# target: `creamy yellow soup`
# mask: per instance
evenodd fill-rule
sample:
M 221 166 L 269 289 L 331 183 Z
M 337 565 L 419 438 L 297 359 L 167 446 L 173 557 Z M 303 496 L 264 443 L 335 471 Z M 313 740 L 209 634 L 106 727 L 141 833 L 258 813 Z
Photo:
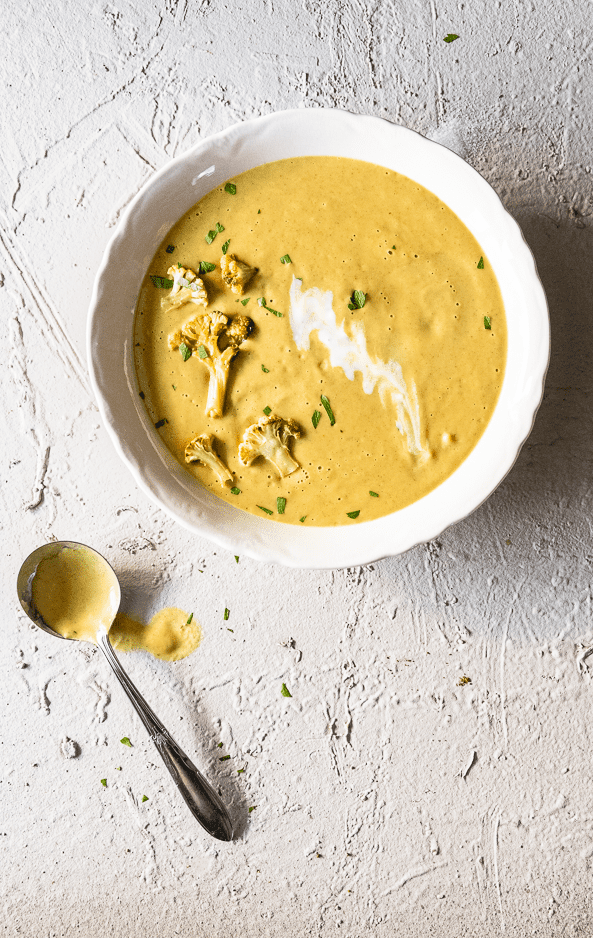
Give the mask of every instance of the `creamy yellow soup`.
M 493 413 L 504 377 L 507 337 L 504 309 L 496 278 L 480 245 L 458 217 L 436 196 L 409 178 L 375 164 L 335 157 L 303 157 L 266 164 L 243 173 L 204 196 L 169 232 L 152 260 L 140 293 L 135 320 L 135 359 L 140 395 L 164 443 L 188 472 L 219 497 L 241 509 L 288 524 L 337 525 L 367 521 L 398 510 L 427 494 L 456 470 L 477 443 Z M 190 321 L 216 310 L 228 317 L 249 316 L 254 328 L 231 361 L 222 417 L 206 415 L 210 373 L 197 346 L 191 354 L 170 339 Z M 245 466 L 238 453 L 246 430 L 266 414 L 297 422 L 300 435 L 291 437 L 286 447 L 299 468 L 280 478 L 274 464 L 262 456 Z M 170 308 L 170 265 L 196 273 L 204 286 L 207 306 L 189 302 Z M 186 463 L 185 450 L 192 438 L 212 434 L 214 451 L 228 469 L 227 482 L 201 462 Z M 240 296 L 231 291 L 220 275 L 225 254 L 258 269 Z M 200 274 L 200 262 L 215 268 Z

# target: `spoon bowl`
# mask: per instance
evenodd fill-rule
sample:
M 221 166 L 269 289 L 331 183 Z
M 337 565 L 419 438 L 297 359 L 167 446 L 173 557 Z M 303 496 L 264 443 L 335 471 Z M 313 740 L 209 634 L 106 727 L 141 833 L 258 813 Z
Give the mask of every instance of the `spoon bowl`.
M 34 550 L 22 564 L 17 579 L 18 598 L 23 609 L 35 625 L 52 636 L 77 641 L 90 641 L 100 648 L 138 714 L 192 814 L 207 832 L 220 841 L 231 841 L 233 834 L 232 823 L 227 809 L 217 793 L 175 741 L 148 705 L 122 667 L 109 641 L 108 632 L 119 607 L 121 592 L 117 576 L 108 562 L 101 554 L 86 545 L 69 541 L 55 541 Z M 86 560 L 96 564 L 103 575 L 103 589 L 107 584 L 109 607 L 107 615 L 100 620 L 95 642 L 90 637 L 70 638 L 55 630 L 41 614 L 35 602 L 33 585 L 41 563 L 58 559 L 62 551 L 74 550 Z M 56 581 L 50 583 L 50 587 L 59 597 L 62 584 L 67 601 L 71 594 L 68 581 L 60 578 L 56 589 Z M 76 605 L 80 608 L 80 593 Z
M 112 567 L 104 557 L 92 548 L 79 542 L 65 541 L 53 541 L 42 546 L 33 551 L 22 564 L 17 579 L 17 592 L 21 606 L 30 619 L 40 628 L 52 636 L 67 640 L 82 641 L 87 639 L 73 638 L 63 635 L 52 628 L 45 620 L 37 608 L 33 599 L 33 582 L 40 563 L 44 560 L 55 559 L 65 548 L 87 553 L 98 564 L 109 573 L 112 581 L 111 586 L 114 606 L 113 619 L 117 613 L 121 599 L 121 588 L 117 577 Z

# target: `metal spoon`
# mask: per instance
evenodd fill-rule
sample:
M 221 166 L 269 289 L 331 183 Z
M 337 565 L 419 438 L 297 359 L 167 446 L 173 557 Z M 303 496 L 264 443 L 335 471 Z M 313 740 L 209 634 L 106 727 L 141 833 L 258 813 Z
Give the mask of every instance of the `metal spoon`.
M 191 812 L 204 829 L 215 838 L 224 841 L 231 841 L 233 833 L 231 820 L 225 805 L 209 783 L 181 749 L 147 704 L 120 664 L 105 632 L 99 632 L 97 639 L 98 645 L 136 710 Z M 90 547 L 76 542 L 63 541 L 49 543 L 32 552 L 22 565 L 17 580 L 18 597 L 22 607 L 32 621 L 41 629 L 58 638 L 65 638 L 48 626 L 36 608 L 32 596 L 32 586 L 39 563 L 46 558 L 55 556 L 63 547 L 88 551 L 97 562 L 103 563 L 113 578 L 113 584 L 118 606 L 121 598 L 120 586 L 115 573 L 104 557 Z

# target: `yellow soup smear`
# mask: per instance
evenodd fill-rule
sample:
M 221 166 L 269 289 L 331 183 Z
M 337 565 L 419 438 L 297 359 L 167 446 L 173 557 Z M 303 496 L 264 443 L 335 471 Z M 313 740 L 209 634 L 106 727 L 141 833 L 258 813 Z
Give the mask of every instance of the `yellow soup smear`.
M 202 634 L 200 626 L 194 617 L 178 608 L 171 607 L 162 610 L 155 614 L 147 625 L 121 612 L 117 615 L 109 634 L 110 642 L 117 651 L 125 652 L 143 650 L 162 660 L 172 662 L 186 657 L 194 651 L 201 642 Z
M 335 526 L 367 521 L 398 510 L 427 494 L 455 471 L 476 445 L 494 411 L 504 376 L 507 342 L 505 314 L 499 287 L 484 251 L 462 221 L 436 196 L 408 178 L 378 165 L 336 157 L 302 157 L 258 166 L 209 192 L 170 230 L 151 263 L 139 297 L 135 320 L 135 362 L 141 398 L 165 445 L 190 474 L 213 493 L 239 508 L 282 523 Z M 230 362 L 222 416 L 207 416 L 206 405 L 214 359 L 197 338 L 190 349 L 186 343 L 187 323 L 218 310 L 233 323 L 238 315 L 250 317 L 254 327 Z M 267 414 L 295 422 L 286 447 L 300 468 L 281 478 L 271 461 L 261 456 L 244 466 L 238 452 L 246 430 Z M 199 436 L 211 437 L 211 447 L 229 471 L 227 481 L 202 462 L 185 462 L 186 445 Z M 258 270 L 241 293 L 233 292 L 221 276 L 227 255 Z M 203 285 L 193 294 L 186 279 L 186 302 L 173 306 L 170 284 L 170 266 L 197 274 Z
M 119 599 L 119 591 L 115 575 L 107 563 L 86 547 L 62 547 L 52 556 L 44 558 L 38 565 L 32 583 L 32 597 L 33 603 L 47 625 L 66 638 L 96 642 L 99 631 L 108 631 L 117 611 Z

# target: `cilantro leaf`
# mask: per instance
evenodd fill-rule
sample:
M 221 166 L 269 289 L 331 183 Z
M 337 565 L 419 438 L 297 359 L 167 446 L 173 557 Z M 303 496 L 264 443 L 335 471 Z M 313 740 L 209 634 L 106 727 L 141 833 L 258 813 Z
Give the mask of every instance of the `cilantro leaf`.
M 360 512 L 360 510 L 355 510 L 357 511 L 347 512 L 347 516 L 353 519 L 355 519 L 359 516 Z
M 241 494 L 241 490 L 237 487 L 236 486 L 232 488 L 231 487 L 230 493 L 236 495 Z
M 487 330 L 491 330 L 491 317 L 485 316 L 484 317 L 484 328 Z
M 373 491 L 369 491 L 369 495 L 373 497 L 379 497 L 378 493 L 377 493 Z
M 190 625 L 193 619 L 193 612 L 192 612 L 187 620 L 186 625 Z
M 284 514 L 286 505 L 286 497 L 277 497 L 277 514 Z
M 459 38 L 459 35 L 450 33 L 445 37 L 444 36 L 444 40 L 446 43 L 450 43 L 454 41 Z
M 282 264 L 291 264 L 292 262 L 290 256 L 287 254 L 282 257 L 281 258 L 280 260 Z
M 230 239 L 228 239 L 222 246 L 222 253 L 225 254 L 227 253 L 230 242 Z
M 325 410 L 329 418 L 331 427 L 335 424 L 335 417 L 331 408 L 329 400 L 325 395 L 321 395 L 321 403 Z
M 263 409 L 263 413 L 267 416 L 269 416 L 271 413 L 271 408 L 268 406 L 267 406 Z
M 484 269 L 484 261 L 483 256 L 481 256 L 477 264 L 477 269 Z
M 224 191 L 232 195 L 235 195 L 237 190 L 235 184 L 230 182 L 227 182 L 224 188 Z
M 222 226 L 220 222 L 217 222 L 216 227 L 216 231 L 218 232 L 222 232 L 225 230 L 224 226 Z
M 201 359 L 205 359 L 209 357 L 208 351 L 207 350 L 203 344 L 202 344 L 197 347 L 198 354 Z
M 230 760 L 231 756 L 228 754 L 220 758 L 219 761 L 225 761 Z
M 224 613 L 224 621 L 228 621 L 230 614 L 230 610 L 227 608 L 225 608 Z
M 251 298 L 252 297 L 248 297 L 240 301 L 243 306 L 246 306 L 249 302 Z
M 149 796 L 143 795 L 141 800 L 142 802 L 143 803 L 149 800 L 148 797 Z
M 240 559 L 241 558 L 237 555 L 234 555 L 235 559 L 235 561 L 238 565 Z
M 212 271 L 216 268 L 216 264 L 206 261 L 199 261 L 199 273 L 207 273 Z
M 131 748 L 132 746 L 130 739 L 128 737 L 124 737 L 119 741 L 123 744 Z
M 350 298 L 350 302 L 347 307 L 352 310 L 357 308 L 359 309 L 363 308 L 366 302 L 367 296 L 363 291 L 358 290 L 354 290 Z
M 261 510 L 265 512 L 266 514 L 271 515 L 273 514 L 273 511 L 262 506 L 259 506 L 259 505 L 255 507 L 257 507 Z
M 155 287 L 163 289 L 169 289 L 173 287 L 174 281 L 168 278 L 152 275 L 150 275 L 150 279 Z
M 307 516 L 303 516 L 299 519 L 301 524 L 302 523 L 306 520 L 306 518 Z
M 261 369 L 262 367 L 262 372 L 267 373 L 269 373 L 269 369 L 267 368 L 262 364 Z
M 192 354 L 192 349 L 184 343 L 180 343 L 179 350 L 181 355 L 184 362 L 188 361 Z
M 322 414 L 318 410 L 314 410 L 312 417 L 312 423 L 315 429 L 316 429 L 319 424 Z
M 212 229 L 206 234 L 205 239 L 206 243 L 210 245 L 214 240 L 217 234 L 218 233 L 216 229 Z
M 292 695 L 288 689 L 285 683 L 283 683 L 281 688 L 281 692 L 282 696 L 290 698 Z
M 170 254 L 174 252 L 175 248 L 175 246 L 171 244 L 169 244 L 166 249 L 166 253 Z
M 100 779 L 101 783 L 104 786 L 102 787 L 107 787 L 107 779 Z

